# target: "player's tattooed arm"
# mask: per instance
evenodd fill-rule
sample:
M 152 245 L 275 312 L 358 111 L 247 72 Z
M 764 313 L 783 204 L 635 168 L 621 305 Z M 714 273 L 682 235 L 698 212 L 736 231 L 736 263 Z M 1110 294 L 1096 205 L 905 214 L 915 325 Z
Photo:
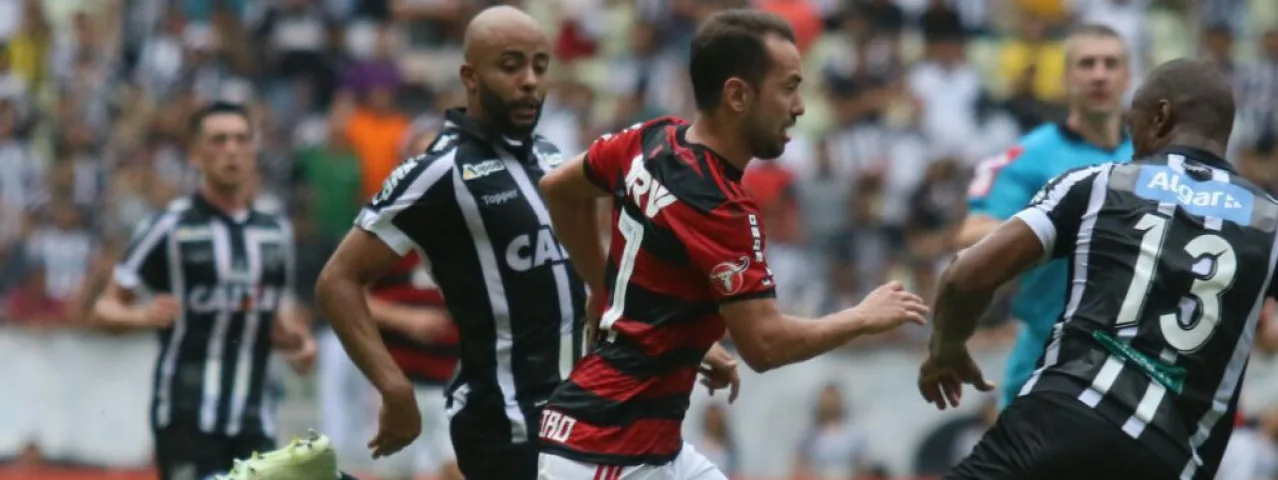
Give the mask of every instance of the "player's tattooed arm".
M 995 291 L 1008 281 L 1037 264 L 1043 257 L 1043 246 L 1034 232 L 1022 220 L 1014 219 L 1003 223 L 991 233 L 973 246 L 958 253 L 956 258 L 942 275 L 934 308 L 934 331 L 930 347 L 932 352 L 949 348 L 962 347 L 975 331 L 979 319 L 988 306 Z
M 1016 218 L 1003 223 L 999 228 L 970 248 L 961 252 L 942 276 L 934 310 L 934 330 L 929 346 L 929 356 L 920 368 L 918 388 L 925 400 L 943 410 L 948 406 L 959 406 L 964 383 L 983 391 L 992 390 L 995 386 L 986 380 L 967 350 L 966 342 L 975 332 L 979 318 L 987 308 L 994 293 L 1000 286 L 1031 267 L 1043 258 L 1044 248 L 1034 231 L 1020 219 Z

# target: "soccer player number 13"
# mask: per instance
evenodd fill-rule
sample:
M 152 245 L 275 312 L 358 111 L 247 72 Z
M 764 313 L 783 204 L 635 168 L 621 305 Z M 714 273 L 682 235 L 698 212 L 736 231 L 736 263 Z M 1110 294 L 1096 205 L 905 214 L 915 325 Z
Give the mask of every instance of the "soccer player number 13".
M 1203 234 L 1187 242 L 1183 249 L 1196 261 L 1193 271 L 1199 276 L 1193 280 L 1188 292 L 1198 300 L 1198 322 L 1189 322 L 1189 326 L 1182 326 L 1177 312 L 1165 313 L 1159 317 L 1159 323 L 1164 337 L 1171 346 L 1183 352 L 1198 350 L 1209 339 L 1220 318 L 1220 297 L 1232 284 L 1237 265 L 1235 250 L 1223 237 L 1212 234 Z M 1169 218 L 1147 212 L 1134 227 L 1144 232 L 1137 261 L 1134 268 L 1132 281 L 1123 302 L 1116 324 L 1118 328 L 1135 324 L 1140 318 L 1158 262 L 1164 250 Z M 1213 257 L 1216 267 L 1201 271 L 1198 265 L 1206 265 L 1204 257 Z

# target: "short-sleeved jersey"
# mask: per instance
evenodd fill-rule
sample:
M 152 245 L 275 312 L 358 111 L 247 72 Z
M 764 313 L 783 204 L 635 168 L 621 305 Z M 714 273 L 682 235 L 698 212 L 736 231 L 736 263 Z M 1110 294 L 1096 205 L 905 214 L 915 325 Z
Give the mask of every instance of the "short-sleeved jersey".
M 458 360 L 458 331 L 454 324 L 440 336 L 424 343 L 391 328 L 380 327 L 382 339 L 397 364 L 413 382 L 425 385 L 443 385 L 451 378 Z M 401 259 L 394 267 L 370 286 L 370 294 L 383 300 L 399 304 L 421 307 L 446 308 L 443 296 L 417 252 L 413 251 Z
M 460 333 L 460 367 L 450 389 L 450 410 L 484 421 L 485 432 L 471 432 L 499 442 L 522 444 L 534 440 L 538 407 L 566 377 L 581 351 L 580 327 L 584 321 L 585 285 L 575 273 L 551 226 L 549 215 L 537 185 L 544 174 L 563 163 L 558 149 L 542 137 L 510 138 L 491 130 L 461 109 L 446 111 L 446 123 L 426 153 L 410 158 L 387 178 L 382 192 L 374 197 L 355 220 L 357 227 L 375 236 L 401 256 L 415 250 L 429 270 Z
M 1278 202 L 1235 173 L 1224 160 L 1198 149 L 1173 148 L 1161 155 L 1124 165 L 1110 164 L 1073 170 L 1051 181 L 1017 217 L 1029 225 L 1041 241 L 1049 258 L 1067 260 L 1070 278 L 1066 307 L 1035 372 L 1021 395 L 1047 391 L 1069 394 L 1155 451 L 1185 479 L 1212 479 L 1231 433 L 1238 394 L 1265 296 L 1272 296 L 1278 224 Z
M 699 365 L 706 351 L 725 334 L 725 322 L 718 310 L 721 303 L 774 295 L 774 284 L 764 256 L 764 239 L 758 207 L 739 187 L 742 172 L 705 147 L 686 142 L 687 123 L 664 117 L 597 140 L 586 153 L 585 176 L 614 197 L 613 226 L 606 279 L 608 285 L 606 308 L 601 317 L 601 339 L 554 394 L 542 414 L 541 436 L 544 451 L 571 458 L 605 464 L 662 464 L 676 457 L 682 445 L 681 427 Z
M 159 330 L 161 348 L 155 375 L 152 421 L 157 428 L 175 424 L 194 426 L 207 433 L 233 435 L 254 432 L 270 434 L 273 430 L 272 414 L 264 394 L 271 343 L 270 335 L 281 300 L 292 294 L 294 248 L 290 224 L 282 216 L 255 208 L 241 218 L 231 218 L 197 194 L 173 201 L 168 208 L 140 228 L 126 253 L 114 269 L 115 284 L 141 295 L 170 294 L 179 299 L 183 310 L 172 326 Z

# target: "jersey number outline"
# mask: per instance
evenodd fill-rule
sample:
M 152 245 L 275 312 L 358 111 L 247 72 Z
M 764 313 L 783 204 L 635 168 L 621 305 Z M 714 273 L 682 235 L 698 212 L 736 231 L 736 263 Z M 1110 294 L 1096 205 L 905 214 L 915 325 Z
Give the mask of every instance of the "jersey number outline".
M 1216 266 L 1205 275 L 1196 275 L 1188 292 L 1197 301 L 1197 320 L 1187 327 L 1182 325 L 1178 318 L 1179 312 L 1165 313 L 1159 316 L 1159 325 L 1164 337 L 1171 346 L 1182 352 L 1193 352 L 1202 347 L 1212 335 L 1220 320 L 1221 297 L 1232 285 L 1237 269 L 1237 259 L 1235 251 L 1230 243 L 1218 235 L 1208 233 L 1193 237 L 1183 248 L 1196 262 L 1205 257 L 1212 257 Z M 1117 328 L 1133 325 L 1139 321 L 1158 263 L 1162 255 L 1170 218 L 1148 212 L 1137 223 L 1135 228 L 1143 232 L 1139 255 L 1133 271 L 1133 276 L 1115 324 Z
M 622 251 L 618 264 L 618 272 L 613 285 L 613 289 L 608 308 L 601 316 L 599 327 L 601 331 L 608 332 L 608 341 L 615 340 L 616 332 L 610 328 L 623 315 L 625 306 L 627 289 L 634 271 L 638 255 L 642 244 L 644 233 L 644 227 L 642 223 L 632 217 L 623 207 L 618 213 L 617 229 L 625 242 Z

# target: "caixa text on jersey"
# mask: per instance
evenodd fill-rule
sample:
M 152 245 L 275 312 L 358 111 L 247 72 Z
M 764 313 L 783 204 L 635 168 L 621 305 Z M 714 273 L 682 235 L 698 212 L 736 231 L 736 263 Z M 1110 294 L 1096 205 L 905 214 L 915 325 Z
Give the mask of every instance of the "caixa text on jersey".
M 254 312 L 267 312 L 274 311 L 278 306 L 281 294 L 280 288 L 272 286 L 254 285 L 243 283 L 225 283 L 217 285 L 195 285 L 188 292 L 184 300 L 184 308 L 189 312 L 195 313 Z

